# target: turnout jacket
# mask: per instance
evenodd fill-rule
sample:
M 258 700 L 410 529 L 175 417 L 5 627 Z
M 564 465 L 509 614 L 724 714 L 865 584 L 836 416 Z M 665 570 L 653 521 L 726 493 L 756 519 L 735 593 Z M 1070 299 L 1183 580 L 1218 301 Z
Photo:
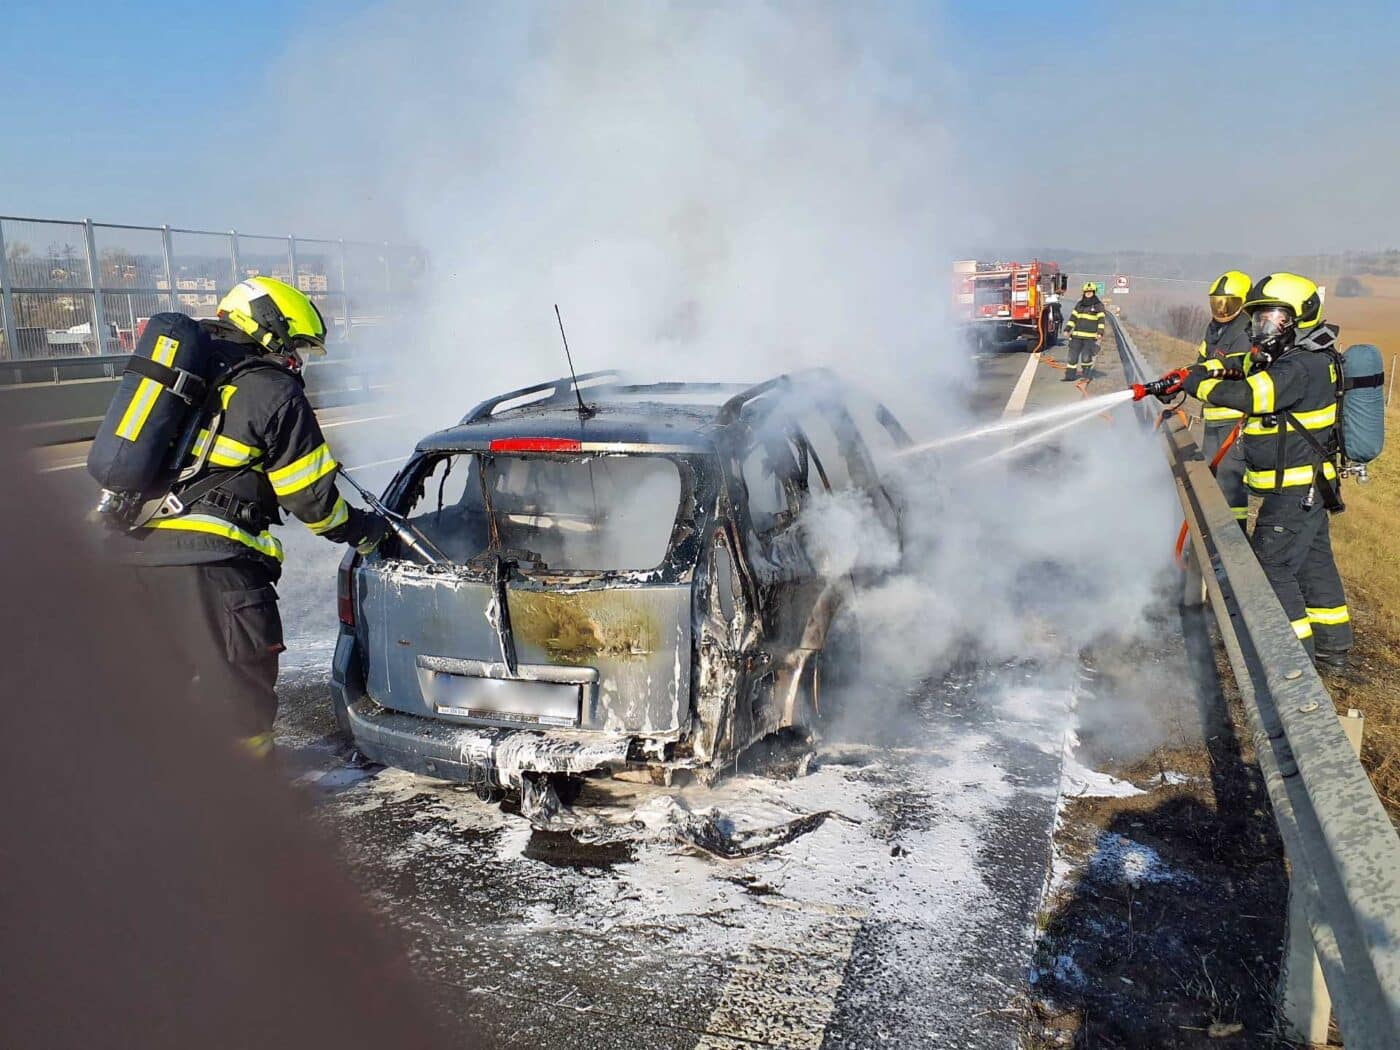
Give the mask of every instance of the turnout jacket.
M 1337 371 L 1330 355 L 1324 352 L 1335 345 L 1338 327 L 1324 323 L 1300 335 L 1293 350 L 1242 380 L 1228 379 L 1219 375 L 1227 368 L 1223 361 L 1209 360 L 1190 369 L 1183 384 L 1185 390 L 1207 404 L 1232 408 L 1245 416 L 1241 442 L 1246 466 L 1245 483 L 1258 494 L 1312 486 L 1318 473 L 1334 483 L 1338 473 L 1330 456 L 1322 456 L 1291 422 L 1285 430 L 1282 417 L 1289 413 L 1316 443 L 1329 452 L 1336 447 L 1335 429 L 1338 421 Z
M 303 378 L 225 322 L 201 322 L 217 356 L 228 369 L 258 354 L 260 362 L 216 384 L 225 413 L 209 454 L 207 470 L 183 487 L 187 488 L 213 473 L 226 479 L 209 497 L 197 501 L 178 516 L 155 520 L 133 531 L 116 535 L 120 560 L 147 565 L 182 565 L 252 558 L 277 570 L 283 557 L 282 546 L 267 528 L 282 521 L 280 510 L 285 507 L 314 533 L 336 542 L 360 542 L 366 515 L 348 505 L 335 488 L 336 463 L 305 393 Z M 200 431 L 194 450 L 196 456 L 210 444 L 208 426 Z
M 1209 322 L 1203 339 L 1198 348 L 1198 363 L 1206 364 L 1211 361 L 1220 361 L 1225 368 L 1248 372 L 1251 365 L 1251 341 L 1249 333 L 1249 318 L 1242 310 L 1236 317 L 1224 323 L 1213 320 Z M 1232 426 L 1245 414 L 1233 408 L 1205 403 L 1202 416 L 1208 424 L 1228 424 Z
M 1105 333 L 1106 322 L 1103 302 L 1095 295 L 1083 297 L 1075 304 L 1066 327 L 1066 335 L 1070 338 L 1101 340 Z

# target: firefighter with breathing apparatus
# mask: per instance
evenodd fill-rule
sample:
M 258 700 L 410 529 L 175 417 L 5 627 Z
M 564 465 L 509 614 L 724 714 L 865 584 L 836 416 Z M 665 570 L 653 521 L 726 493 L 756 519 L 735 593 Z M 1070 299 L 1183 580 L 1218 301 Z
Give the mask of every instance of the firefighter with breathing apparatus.
M 1249 275 L 1233 269 L 1221 275 L 1210 287 L 1209 302 L 1211 317 L 1198 350 L 1198 363 L 1209 367 L 1247 374 L 1250 369 L 1250 320 L 1243 307 L 1252 283 Z M 1242 443 L 1238 434 L 1222 454 L 1221 449 L 1243 423 L 1244 413 L 1229 406 L 1203 403 L 1204 432 L 1203 453 L 1208 463 L 1216 463 L 1215 475 L 1235 518 L 1245 528 L 1248 516 L 1248 493 L 1244 482 L 1245 468 Z
M 291 512 L 315 534 L 369 551 L 381 541 L 388 525 L 380 515 L 350 506 L 336 489 L 337 464 L 303 388 L 302 354 L 324 355 L 327 327 L 314 303 L 294 286 L 258 275 L 239 283 L 219 302 L 216 319 L 198 321 L 173 312 L 151 318 L 90 452 L 88 468 L 105 490 L 97 514 L 111 528 L 114 557 L 132 566 L 141 593 L 177 643 L 172 650 L 188 667 L 196 700 L 228 711 L 238 733 L 255 755 L 271 751 L 279 652 L 284 648 L 275 586 L 284 552 L 268 526 L 281 523 L 281 508 Z
M 1073 308 L 1065 332 L 1068 342 L 1068 361 L 1061 381 L 1092 380 L 1095 358 L 1106 327 L 1106 318 L 1104 305 L 1097 292 L 1097 286 L 1092 282 L 1086 282 L 1082 287 L 1082 296 Z
M 1305 277 L 1283 272 L 1266 275 L 1250 288 L 1242 307 L 1249 316 L 1252 347 L 1249 374 L 1213 359 L 1133 389 L 1138 398 L 1148 393 L 1164 398 L 1181 389 L 1209 405 L 1228 407 L 1243 413 L 1242 439 L 1246 486 L 1262 500 L 1251 545 L 1299 639 L 1319 664 L 1344 669 L 1354 638 L 1348 607 L 1331 546 L 1328 514 L 1342 509 L 1339 464 L 1352 471 L 1350 445 L 1365 437 L 1370 448 L 1356 453 L 1362 464 L 1381 451 L 1383 419 L 1371 420 L 1382 380 L 1378 351 L 1371 345 L 1352 346 L 1345 356 L 1336 351 L 1338 328 L 1323 321 L 1319 288 Z M 1354 388 L 1371 388 L 1354 400 L 1344 433 L 1340 409 L 1345 391 Z M 1344 358 L 1358 366 L 1353 377 L 1344 376 Z

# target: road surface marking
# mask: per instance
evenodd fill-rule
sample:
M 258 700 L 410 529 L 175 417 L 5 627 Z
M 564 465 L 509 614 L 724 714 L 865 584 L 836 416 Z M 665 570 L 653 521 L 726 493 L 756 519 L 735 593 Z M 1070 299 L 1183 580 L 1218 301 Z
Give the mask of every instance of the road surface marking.
M 820 1050 L 835 1009 L 837 996 L 862 923 L 860 914 L 852 909 L 823 909 L 816 922 L 798 942 L 798 949 L 756 942 L 747 947 L 743 959 L 737 964 L 706 1025 L 706 1032 L 697 1043 L 695 1050 L 725 1050 L 757 1044 L 778 1046 L 795 1050 Z
M 1041 353 L 1033 353 L 1028 355 L 1026 362 L 1002 414 L 1003 418 L 1019 417 L 1023 412 L 1041 357 Z
M 345 468 L 348 471 L 354 472 L 388 464 L 403 463 L 404 456 L 391 458 L 353 466 L 349 466 Z

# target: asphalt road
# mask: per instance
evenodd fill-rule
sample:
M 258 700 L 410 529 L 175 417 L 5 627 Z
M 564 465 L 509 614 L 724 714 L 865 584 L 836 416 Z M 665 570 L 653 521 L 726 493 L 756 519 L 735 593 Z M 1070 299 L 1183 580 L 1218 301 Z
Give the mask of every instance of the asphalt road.
M 335 629 L 334 570 L 340 551 L 295 527 L 283 530 L 288 556 L 281 592 L 289 648 L 283 674 L 278 760 L 299 790 L 310 792 L 367 894 L 401 935 L 447 1018 L 487 1032 L 487 1046 L 549 1049 L 571 1047 L 1010 1047 L 1016 1044 L 1059 791 L 1062 745 L 1083 680 L 1078 662 L 967 668 L 893 699 L 902 715 L 897 736 L 827 747 L 801 776 L 792 776 L 785 754 L 758 763 L 711 788 L 589 787 L 577 807 L 618 820 L 641 814 L 651 830 L 635 840 L 594 847 L 534 830 L 508 805 L 483 802 L 469 791 L 400 772 L 357 767 L 339 744 L 329 710 L 327 667 Z M 831 814 L 816 829 L 753 858 L 723 861 L 678 845 L 666 836 L 665 812 L 713 809 L 740 825 L 759 825 L 819 811 Z M 412 444 L 414 421 L 390 410 L 360 406 L 323 416 L 339 455 L 372 487 L 382 486 Z M 1022 352 L 981 358 L 968 403 L 986 418 L 1077 400 L 1082 392 Z M 81 503 L 89 499 L 80 446 L 42 450 L 41 465 Z M 1121 368 L 1107 351 L 1095 387 L 1121 388 Z

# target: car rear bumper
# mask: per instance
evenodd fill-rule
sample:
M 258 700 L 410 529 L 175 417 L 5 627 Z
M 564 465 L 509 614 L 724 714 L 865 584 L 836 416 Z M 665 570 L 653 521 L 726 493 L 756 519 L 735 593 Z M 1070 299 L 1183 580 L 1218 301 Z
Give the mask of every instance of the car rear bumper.
M 623 735 L 567 730 L 535 730 L 467 726 L 445 720 L 387 710 L 366 693 L 355 652 L 356 642 L 350 631 L 342 631 L 337 643 L 332 672 L 332 689 L 356 748 L 369 759 L 382 764 L 448 780 L 504 788 L 519 788 L 523 773 L 584 775 L 615 772 L 627 768 L 632 739 Z

